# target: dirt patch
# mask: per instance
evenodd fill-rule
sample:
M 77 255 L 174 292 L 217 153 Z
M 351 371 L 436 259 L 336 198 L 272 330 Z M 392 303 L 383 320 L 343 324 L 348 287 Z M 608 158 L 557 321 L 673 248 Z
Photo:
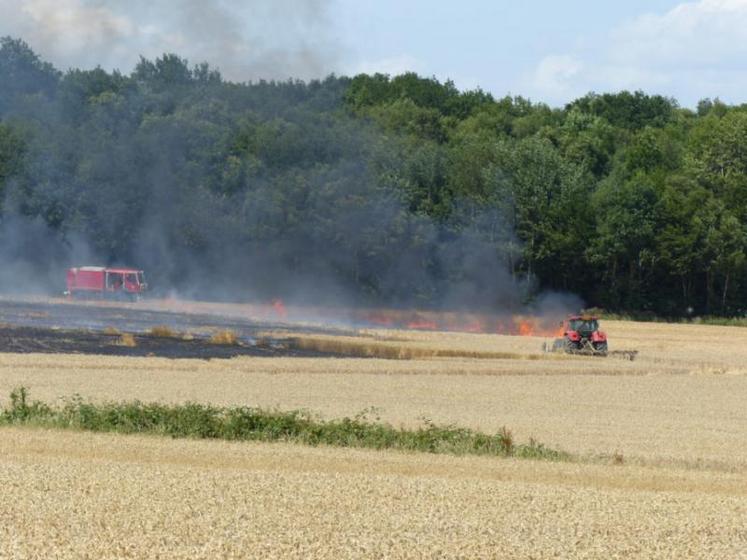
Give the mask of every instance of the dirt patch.
M 287 357 L 326 357 L 335 355 L 330 352 L 324 352 L 294 348 L 285 339 L 237 340 L 233 345 L 215 344 L 208 339 L 195 337 L 191 339 L 184 339 L 173 337 L 162 337 L 145 334 L 127 334 L 130 343 L 122 344 L 122 335 L 111 332 L 80 330 L 69 330 L 33 327 L 20 327 L 0 326 L 0 352 L 21 353 L 55 353 L 180 358 L 230 358 L 238 356 Z

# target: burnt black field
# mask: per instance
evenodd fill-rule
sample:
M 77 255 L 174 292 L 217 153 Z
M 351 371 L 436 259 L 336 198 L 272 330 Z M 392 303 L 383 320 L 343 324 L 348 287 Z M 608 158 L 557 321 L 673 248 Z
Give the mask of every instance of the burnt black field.
M 293 357 L 310 357 L 329 356 L 333 354 L 294 349 L 289 338 L 270 338 L 260 334 L 264 331 L 281 328 L 286 331 L 299 329 L 293 326 L 280 323 L 260 322 L 216 315 L 146 310 L 137 305 L 125 306 L 101 306 L 86 304 L 0 300 L 0 352 L 21 353 L 59 353 L 178 358 L 230 358 L 238 356 Z M 228 330 L 236 334 L 236 344 L 217 344 L 210 341 L 211 334 L 220 330 Z M 155 326 L 163 326 L 173 331 L 176 336 L 153 336 L 149 331 Z M 123 332 L 133 335 L 135 346 L 122 345 L 120 338 Z M 304 332 L 341 333 L 339 330 L 303 327 Z M 180 335 L 187 333 L 191 336 L 185 338 Z
M 163 337 L 148 335 L 134 335 L 135 345 L 131 347 L 120 344 L 120 335 L 100 332 L 80 330 L 63 330 L 33 327 L 0 327 L 0 352 L 21 353 L 55 353 L 177 358 L 195 358 L 199 359 L 230 358 L 238 356 L 291 357 L 324 357 L 332 354 L 294 349 L 284 339 L 264 339 L 259 341 L 241 342 L 231 345 L 215 344 L 204 338 L 198 338 L 187 340 L 171 337 Z

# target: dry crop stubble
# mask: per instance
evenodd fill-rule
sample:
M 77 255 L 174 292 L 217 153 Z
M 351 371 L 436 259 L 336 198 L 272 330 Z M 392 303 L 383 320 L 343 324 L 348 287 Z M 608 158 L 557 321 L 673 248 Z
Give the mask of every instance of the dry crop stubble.
M 747 375 L 747 328 L 689 324 L 648 323 L 625 321 L 604 321 L 602 327 L 610 337 L 610 350 L 638 350 L 637 366 L 626 368 L 619 366 L 619 358 L 610 357 L 603 362 L 598 359 L 584 362 L 581 357 L 573 357 L 572 362 L 580 371 L 598 371 L 598 373 L 639 371 L 645 373 L 698 373 L 705 372 Z M 542 342 L 552 342 L 553 337 L 505 336 L 489 334 L 455 333 L 382 329 L 363 329 L 358 337 L 313 335 L 305 338 L 330 342 L 337 340 L 342 344 L 357 342 L 374 348 L 378 346 L 411 349 L 426 356 L 428 352 L 462 353 L 466 357 L 489 357 L 493 354 L 503 354 L 507 357 L 535 360 L 564 358 L 564 356 L 541 354 Z M 546 364 L 548 372 L 563 366 L 561 359 L 558 363 Z M 278 331 L 277 335 L 290 334 Z
M 310 410 L 330 419 L 353 415 L 373 406 L 383 421 L 415 427 L 424 416 L 440 424 L 453 424 L 492 433 L 506 425 L 521 442 L 533 437 L 541 442 L 576 454 L 593 455 L 621 453 L 626 461 L 687 464 L 699 468 L 739 469 L 747 467 L 747 448 L 743 445 L 747 424 L 744 396 L 747 392 L 747 375 L 641 375 L 637 363 L 589 358 L 552 363 L 554 374 L 535 368 L 537 362 L 501 360 L 396 360 L 253 358 L 207 361 L 85 356 L 3 355 L 0 364 L 0 398 L 4 403 L 13 387 L 26 385 L 34 398 L 48 402 L 77 393 L 94 400 L 131 400 L 173 402 L 193 401 L 223 405 L 247 405 Z M 581 375 L 573 370 L 596 363 L 621 367 L 616 374 L 595 375 L 592 369 Z
M 292 446 L 280 444 L 246 444 L 5 428 L 0 429 L 0 518 L 0 557 L 131 557 L 208 558 L 231 557 L 335 558 L 401 557 L 610 558 L 739 557 L 747 548 L 746 475 L 681 470 L 486 459 Z
M 280 557 L 526 557 L 623 558 L 747 558 L 747 408 L 744 404 L 747 393 L 747 328 L 605 322 L 614 348 L 642 350 L 637 361 L 574 357 L 542 359 L 539 338 L 393 331 L 368 331 L 360 340 L 469 352 L 509 352 L 538 355 L 540 359 L 439 358 L 406 360 L 310 358 L 243 358 L 205 361 L 70 355 L 0 355 L 0 400 L 5 404 L 12 388 L 25 384 L 34 398 L 49 402 L 77 393 L 94 400 L 197 401 L 222 405 L 250 404 L 285 409 L 306 408 L 328 417 L 351 416 L 374 405 L 383 421 L 416 426 L 422 417 L 490 432 L 506 425 L 520 442 L 530 438 L 576 453 L 609 456 L 593 463 L 553 463 L 259 444 L 238 443 L 0 428 L 0 557 Z M 624 464 L 616 466 L 612 454 L 620 452 Z
M 435 333 L 368 329 L 360 332 L 357 336 L 345 335 L 298 334 L 286 331 L 273 331 L 262 334 L 271 337 L 290 337 L 294 346 L 299 348 L 359 357 L 378 357 L 390 359 L 414 359 L 447 358 L 523 360 L 542 360 L 555 361 L 569 358 L 562 354 L 550 354 L 542 351 L 542 346 L 534 337 L 504 336 L 461 333 Z
M 624 321 L 608 321 L 603 324 L 610 338 L 610 349 L 626 348 L 639 349 L 642 362 L 654 368 L 672 366 L 693 373 L 707 371 L 747 375 L 747 328 L 723 326 L 688 324 L 647 323 Z
M 440 424 L 454 424 L 492 433 L 506 425 L 521 442 L 533 437 L 545 444 L 583 455 L 622 455 L 625 462 L 686 464 L 698 468 L 738 469 L 747 467 L 747 447 L 743 445 L 747 426 L 745 366 L 734 365 L 741 359 L 747 364 L 747 328 L 617 322 L 604 322 L 614 348 L 640 348 L 641 356 L 633 362 L 610 358 L 560 356 L 553 360 L 447 358 L 400 360 L 337 358 L 242 358 L 209 361 L 67 355 L 0 355 L 0 400 L 4 400 L 13 388 L 25 384 L 34 397 L 48 402 L 77 393 L 94 400 L 193 401 L 223 405 L 251 405 L 289 409 L 305 408 L 328 418 L 352 416 L 373 406 L 384 421 L 414 427 L 424 416 Z M 362 345 L 370 341 L 441 350 L 531 353 L 542 358 L 539 351 L 543 338 L 378 330 L 365 332 L 360 338 Z M 697 341 L 705 341 L 711 361 L 703 361 Z

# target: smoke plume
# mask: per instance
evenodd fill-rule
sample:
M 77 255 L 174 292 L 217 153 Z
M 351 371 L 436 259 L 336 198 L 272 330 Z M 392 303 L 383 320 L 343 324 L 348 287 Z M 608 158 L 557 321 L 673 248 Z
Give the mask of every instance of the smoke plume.
M 128 77 L 101 71 L 59 74 L 17 45 L 6 44 L 13 71 L 27 82 L 0 83 L 0 136 L 8 127 L 23 141 L 23 164 L 5 184 L 0 225 L 0 290 L 63 292 L 65 267 L 96 264 L 133 266 L 144 269 L 156 294 L 231 301 L 270 301 L 279 297 L 292 303 L 461 309 L 508 313 L 523 311 L 535 287 L 511 269 L 519 244 L 499 209 L 457 200 L 449 219 L 438 220 L 413 209 L 413 184 L 402 167 L 409 140 L 382 133 L 376 125 L 343 111 L 347 79 L 238 85 L 196 76 L 180 59 L 161 58 Z M 288 47 L 266 30 L 250 47 L 262 53 L 244 63 L 241 49 L 249 48 L 232 18 L 236 5 L 216 2 L 206 12 L 198 2 L 180 2 L 181 34 L 213 57 L 264 73 L 263 64 L 295 72 L 324 60 L 323 50 L 299 32 L 323 25 L 324 3 L 307 2 L 281 23 L 302 36 Z M 39 9 L 40 0 L 15 14 L 38 19 L 41 44 L 52 43 L 60 29 L 68 31 L 90 17 L 92 44 L 131 45 L 132 22 L 110 2 L 87 3 L 65 0 L 72 11 L 63 18 Z M 280 26 L 283 4 L 253 3 L 257 16 Z M 150 17 L 166 8 L 135 2 Z M 566 307 L 561 299 L 545 295 L 541 305 Z M 309 58 L 299 57 L 298 41 L 311 48 Z M 432 157 L 445 158 L 436 145 Z
M 207 62 L 220 70 L 224 77 L 239 82 L 261 79 L 318 78 L 330 73 L 335 66 L 339 50 L 329 14 L 332 3 L 328 0 L 177 0 L 171 2 L 100 0 L 0 0 L 0 36 L 20 36 L 32 45 L 42 57 L 64 70 L 71 68 L 89 69 L 98 66 L 126 71 L 133 67 L 141 55 L 151 60 L 167 52 L 175 52 L 195 62 Z

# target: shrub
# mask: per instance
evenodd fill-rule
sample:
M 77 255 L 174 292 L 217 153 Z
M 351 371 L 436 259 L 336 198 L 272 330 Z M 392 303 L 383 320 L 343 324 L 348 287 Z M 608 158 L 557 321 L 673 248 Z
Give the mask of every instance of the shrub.
M 493 436 L 454 426 L 439 426 L 426 419 L 421 427 L 415 429 L 397 428 L 385 423 L 371 422 L 365 419 L 365 413 L 355 417 L 324 421 L 304 411 L 291 411 L 287 412 L 247 407 L 232 407 L 228 408 L 192 403 L 173 405 L 140 402 L 96 404 L 85 402 L 78 396 L 68 399 L 61 408 L 54 408 L 39 402 L 28 403 L 28 391 L 22 387 L 12 391 L 10 407 L 0 413 L 0 424 L 21 423 L 104 432 L 135 433 L 151 433 L 179 437 L 265 441 L 284 441 L 316 445 L 381 449 L 394 449 L 435 453 L 464 454 L 558 460 L 571 458 L 566 453 L 548 448 L 532 440 L 526 445 L 515 445 L 511 432 L 504 428 Z
M 2 411 L 0 418 L 3 423 L 22 423 L 33 422 L 39 419 L 42 419 L 52 414 L 52 409 L 47 405 L 38 401 L 28 402 L 28 390 L 24 387 L 19 387 L 10 392 L 10 407 Z

